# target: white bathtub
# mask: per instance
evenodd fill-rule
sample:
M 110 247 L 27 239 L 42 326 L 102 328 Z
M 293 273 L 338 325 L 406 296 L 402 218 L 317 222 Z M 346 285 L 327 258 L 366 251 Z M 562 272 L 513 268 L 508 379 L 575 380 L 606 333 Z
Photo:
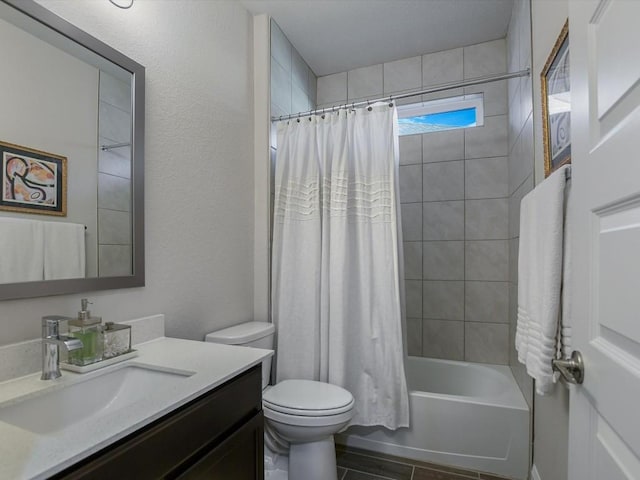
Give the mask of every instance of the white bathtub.
M 409 357 L 405 365 L 410 391 L 411 427 L 395 431 L 374 427 L 352 427 L 336 437 L 336 442 L 349 446 L 424 461 L 493 473 L 519 479 L 526 479 L 529 465 L 529 409 L 508 367 L 413 357 Z

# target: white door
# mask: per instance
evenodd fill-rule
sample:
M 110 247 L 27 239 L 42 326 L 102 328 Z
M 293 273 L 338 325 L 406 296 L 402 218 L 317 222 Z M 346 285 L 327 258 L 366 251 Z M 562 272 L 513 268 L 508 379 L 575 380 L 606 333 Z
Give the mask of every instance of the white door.
M 573 298 L 574 348 L 581 351 L 585 366 L 584 385 L 572 386 L 570 406 L 569 480 L 599 480 L 640 479 L 640 0 L 569 0 L 569 13 L 572 104 L 571 127 L 573 162 L 572 176 L 575 205 L 573 281 L 571 287 Z

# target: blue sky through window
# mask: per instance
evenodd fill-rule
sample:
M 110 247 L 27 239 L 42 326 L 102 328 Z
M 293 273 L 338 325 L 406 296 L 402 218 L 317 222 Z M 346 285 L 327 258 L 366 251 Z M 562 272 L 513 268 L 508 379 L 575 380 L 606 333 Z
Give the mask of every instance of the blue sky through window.
M 416 134 L 446 130 L 450 129 L 472 127 L 476 126 L 476 107 L 462 109 L 402 118 L 399 118 L 399 135 L 405 135 Z

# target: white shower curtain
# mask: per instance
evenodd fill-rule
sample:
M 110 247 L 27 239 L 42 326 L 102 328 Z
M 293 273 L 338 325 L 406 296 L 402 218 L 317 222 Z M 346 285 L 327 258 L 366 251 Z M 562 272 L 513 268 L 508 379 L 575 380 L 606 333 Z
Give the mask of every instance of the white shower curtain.
M 398 213 L 396 109 L 380 104 L 367 109 L 346 111 L 279 123 L 276 169 L 272 269 L 272 314 L 277 327 L 277 379 L 312 379 L 340 385 L 350 391 L 355 399 L 355 414 L 351 425 L 381 425 L 391 429 L 409 425 L 408 395 L 403 362 L 400 274 L 400 234 Z

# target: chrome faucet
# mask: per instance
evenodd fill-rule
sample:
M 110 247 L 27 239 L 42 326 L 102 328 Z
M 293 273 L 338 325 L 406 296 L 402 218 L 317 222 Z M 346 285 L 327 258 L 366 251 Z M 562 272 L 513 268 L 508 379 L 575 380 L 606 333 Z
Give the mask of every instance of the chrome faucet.
M 49 380 L 57 378 L 61 376 L 59 365 L 59 348 L 62 347 L 70 352 L 82 348 L 83 344 L 81 340 L 71 337 L 59 334 L 60 320 L 69 320 L 69 317 L 54 315 L 42 317 L 42 371 L 41 380 Z

